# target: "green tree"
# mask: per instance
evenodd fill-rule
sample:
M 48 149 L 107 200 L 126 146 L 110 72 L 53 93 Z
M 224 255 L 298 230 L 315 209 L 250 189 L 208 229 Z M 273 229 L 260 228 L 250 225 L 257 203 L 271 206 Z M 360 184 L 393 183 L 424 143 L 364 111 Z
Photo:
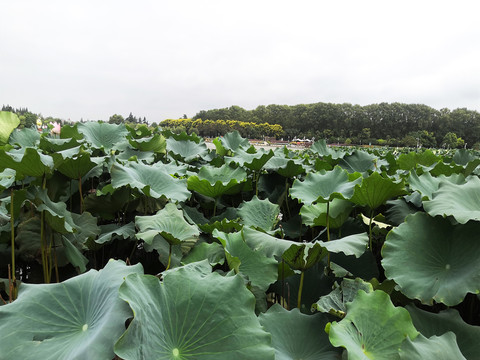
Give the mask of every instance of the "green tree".
M 111 124 L 121 124 L 125 121 L 122 115 L 115 114 L 111 116 L 110 117 L 108 122 Z

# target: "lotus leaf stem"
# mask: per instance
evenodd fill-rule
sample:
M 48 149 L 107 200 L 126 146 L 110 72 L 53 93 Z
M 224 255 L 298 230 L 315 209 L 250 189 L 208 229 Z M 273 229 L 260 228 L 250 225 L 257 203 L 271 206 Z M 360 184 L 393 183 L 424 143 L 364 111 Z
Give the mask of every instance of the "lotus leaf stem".
M 297 303 L 297 308 L 300 309 L 301 307 L 301 300 L 303 288 L 304 276 L 305 272 L 303 271 L 301 272 L 300 283 L 298 292 Z

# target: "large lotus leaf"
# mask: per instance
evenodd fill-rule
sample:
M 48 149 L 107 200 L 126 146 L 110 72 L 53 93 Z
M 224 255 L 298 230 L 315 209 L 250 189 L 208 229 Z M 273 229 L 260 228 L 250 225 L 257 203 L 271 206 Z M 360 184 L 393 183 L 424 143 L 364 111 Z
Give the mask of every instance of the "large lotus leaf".
M 168 138 L 172 138 L 178 141 L 192 141 L 198 144 L 199 143 L 204 141 L 203 137 L 199 137 L 196 133 L 187 134 L 184 130 L 180 133 L 173 133 L 169 130 L 166 130 L 162 131 L 162 134 Z
M 92 148 L 99 149 L 103 149 L 107 151 L 114 148 L 120 144 L 126 142 L 126 136 L 128 132 L 124 124 L 119 125 L 100 122 L 87 122 L 85 123 L 78 123 L 77 126 L 78 132 L 83 135 L 87 143 L 89 143 Z
M 273 283 L 277 280 L 278 272 L 278 262 L 274 259 L 266 256 L 260 252 L 253 250 L 247 245 L 243 239 L 241 232 L 227 234 L 214 230 L 213 235 L 221 242 L 225 249 L 226 256 L 229 267 L 242 275 L 250 281 L 252 285 L 266 292 L 269 285 Z
M 385 203 L 389 206 L 385 214 L 388 222 L 391 224 L 398 226 L 405 221 L 405 219 L 408 215 L 416 213 L 418 210 L 417 208 L 410 204 L 403 198 L 399 198 L 394 200 L 389 200 Z
M 54 167 L 54 162 L 51 156 L 42 154 L 34 148 L 24 148 L 26 149 L 12 150 L 8 152 L 0 148 L 0 170 L 7 168 L 15 169 L 17 173 L 17 179 L 26 176 L 41 177 L 45 174 L 51 174 Z
M 185 219 L 181 210 L 178 210 L 175 204 L 169 202 L 165 207 L 154 215 L 150 216 L 135 216 L 135 223 L 140 232 L 136 234 L 137 238 L 141 239 L 150 244 L 152 244 L 153 238 L 158 235 L 160 235 L 173 245 L 198 237 L 200 233 L 196 225 L 190 225 Z
M 13 303 L 0 307 L 0 331 L 2 338 L 0 345 L 0 353 L 3 360 L 16 359 L 29 360 L 44 359 L 48 360 L 67 359 L 102 359 L 109 360 L 114 357 L 113 347 L 115 342 L 125 329 L 125 322 L 131 315 L 131 310 L 118 296 L 118 289 L 124 278 L 131 273 L 143 273 L 141 265 L 127 266 L 122 262 L 112 260 L 100 271 L 93 270 L 65 281 L 59 284 L 21 284 L 18 299 Z
M 148 196 L 159 198 L 163 196 L 174 201 L 184 201 L 188 199 L 191 194 L 186 187 L 186 181 L 183 179 L 175 179 L 159 167 L 151 166 L 139 163 L 132 163 L 127 166 L 114 164 L 111 170 L 112 185 L 116 189 L 126 185 L 144 192 Z
M 305 173 L 305 168 L 303 165 L 301 160 L 295 159 L 291 159 L 279 156 L 276 155 L 269 159 L 264 166 L 264 170 L 274 171 L 284 177 L 289 178 Z
M 459 184 L 459 185 L 444 181 L 440 183 L 438 191 L 433 194 L 433 199 L 429 201 L 424 201 L 424 207 L 427 213 L 433 216 L 439 215 L 444 216 L 453 216 L 459 223 L 464 224 L 471 220 L 480 220 L 480 179 L 477 177 L 472 177 L 464 184 Z
M 326 249 L 331 253 L 339 253 L 341 252 L 348 256 L 353 254 L 356 258 L 360 258 L 367 248 L 368 240 L 369 238 L 367 233 L 363 233 L 359 234 L 355 234 L 344 237 L 339 239 L 328 241 L 329 242 L 318 241 L 319 244 Z
M 8 168 L 1 172 L 0 173 L 0 191 L 2 191 L 8 188 L 14 184 L 15 182 L 16 171 Z
M 325 326 L 328 321 L 326 317 L 322 314 L 308 315 L 302 314 L 298 308 L 288 311 L 276 303 L 267 312 L 260 315 L 259 318 L 261 324 L 272 336 L 272 345 L 275 349 L 275 360 L 294 360 L 298 359 L 307 360 L 340 360 L 341 351 L 333 347 L 324 331 Z
M 217 154 L 223 156 L 229 151 L 234 152 L 240 148 L 248 148 L 250 145 L 248 139 L 242 138 L 238 131 L 235 131 L 228 133 L 222 137 L 214 139 L 213 142 L 216 148 Z
M 14 113 L 6 111 L 0 111 L 0 145 L 7 144 L 9 139 L 10 135 L 13 131 L 20 123 L 18 116 Z
M 72 213 L 67 210 L 67 205 L 62 202 L 54 202 L 49 198 L 47 193 L 45 189 L 37 191 L 36 196 L 43 202 L 37 208 L 38 211 L 45 211 L 45 218 L 48 224 L 56 231 L 63 234 L 76 231 L 77 226 L 76 226 L 72 217 Z
M 62 236 L 62 242 L 64 253 L 69 263 L 70 263 L 76 268 L 79 273 L 84 273 L 86 270 L 86 266 L 89 260 L 85 257 L 79 249 L 68 239 L 64 236 Z
M 189 190 L 193 190 L 203 195 L 215 198 L 227 193 L 231 190 L 238 184 L 246 181 L 247 177 L 246 171 L 242 168 L 233 168 L 226 164 L 220 167 L 204 166 L 199 170 L 198 175 L 193 175 L 188 178 L 187 185 Z
M 232 157 L 225 157 L 225 162 L 228 163 L 232 162 L 238 164 L 239 166 L 247 168 L 253 171 L 257 171 L 261 170 L 268 160 L 272 158 L 274 154 L 272 150 L 267 151 L 262 148 L 254 152 L 246 151 L 242 149 L 238 149 Z
M 456 164 L 461 165 L 466 165 L 470 162 L 476 159 L 476 158 L 472 153 L 472 152 L 466 149 L 457 149 L 453 157 L 453 160 Z
M 405 190 L 403 181 L 395 182 L 392 179 L 384 177 L 377 172 L 373 172 L 370 176 L 364 179 L 361 185 L 356 184 L 354 194 L 351 200 L 353 203 L 364 206 L 367 206 L 371 209 L 375 209 L 386 202 L 388 199 L 393 198 L 406 193 Z
M 334 289 L 330 294 L 321 297 L 316 303 L 312 305 L 312 309 L 325 313 L 329 313 L 342 318 L 345 317 L 347 309 L 346 304 L 353 301 L 357 295 L 359 290 L 362 290 L 368 293 L 373 291 L 373 286 L 369 283 L 364 281 L 359 278 L 353 279 L 344 278 L 339 286 Z
M 441 175 L 438 177 L 434 177 L 428 172 L 423 173 L 420 177 L 415 172 L 411 172 L 411 173 L 408 179 L 408 184 L 410 188 L 414 191 L 419 191 L 422 195 L 423 200 L 433 199 L 433 193 L 437 191 L 441 182 L 446 181 L 450 182 L 454 184 L 461 184 L 465 183 L 465 178 L 463 175 L 455 174 L 448 177 Z
M 328 172 L 320 173 L 309 172 L 302 183 L 299 179 L 295 180 L 290 190 L 290 196 L 297 199 L 307 205 L 311 205 L 313 203 L 318 201 L 323 202 L 331 201 L 334 198 L 348 199 L 352 197 L 355 185 L 361 181 L 361 178 L 358 178 L 354 181 L 350 181 L 347 172 L 339 167 L 335 167 L 334 170 Z
M 426 304 L 431 304 L 433 300 L 452 306 L 460 303 L 468 292 L 476 293 L 480 292 L 480 249 L 478 242 L 477 235 L 480 231 L 480 222 L 470 222 L 464 225 L 451 225 L 450 220 L 439 217 L 433 218 L 424 213 L 420 212 L 407 217 L 406 221 L 388 234 L 382 250 L 382 264 L 385 270 L 386 277 L 395 281 L 406 296 L 420 300 Z
M 80 146 L 80 142 L 74 138 L 61 138 L 61 139 L 43 136 L 40 139 L 39 148 L 47 152 L 52 154 L 61 151 L 63 151 Z
M 342 160 L 340 161 L 339 165 L 346 170 L 351 173 L 356 172 L 364 173 L 370 170 L 375 170 L 377 165 L 378 159 L 372 154 L 366 153 L 368 152 L 356 150 L 350 155 L 344 156 Z
M 409 171 L 415 168 L 419 165 L 427 166 L 427 167 L 431 166 L 437 162 L 441 160 L 440 156 L 435 155 L 431 150 L 428 149 L 422 152 L 411 152 L 407 154 L 402 154 L 398 157 L 397 162 L 400 168 L 400 169 Z
M 415 338 L 418 334 L 412 323 L 408 310 L 393 305 L 387 293 L 378 290 L 368 293 L 360 290 L 352 303 L 346 303 L 347 313 L 345 318 L 339 322 L 334 322 L 326 328 L 331 343 L 335 346 L 344 346 L 348 352 L 348 359 L 355 360 L 378 359 L 387 359 L 392 360 L 399 359 L 399 350 L 403 341 L 408 337 Z
M 68 177 L 72 179 L 79 179 L 84 176 L 92 169 L 98 164 L 91 160 L 90 153 L 87 151 L 83 150 L 82 146 L 79 147 L 75 148 L 64 151 L 60 151 L 52 155 L 57 166 L 58 171 Z M 75 152 L 71 153 L 73 149 Z
M 322 140 L 315 141 L 309 149 L 309 151 L 310 151 L 319 155 L 323 157 L 330 156 L 334 159 L 343 158 L 345 154 L 345 152 L 340 151 L 327 147 L 327 145 L 324 139 L 320 139 Z
M 412 341 L 408 338 L 406 340 L 402 345 L 400 352 L 400 359 L 403 360 L 466 360 L 458 347 L 455 334 L 451 332 L 447 332 L 441 336 L 433 336 L 428 339 L 421 334 Z
M 110 242 L 115 238 L 118 237 L 125 239 L 133 237 L 135 234 L 135 223 L 131 222 L 123 226 L 119 226 L 116 224 L 112 224 L 100 225 L 101 232 L 95 242 L 99 244 L 102 244 Z
M 178 245 L 172 245 L 160 235 L 156 235 L 152 240 L 151 245 L 145 242 L 143 246 L 146 252 L 151 252 L 155 249 L 158 254 L 158 258 L 161 263 L 166 267 L 170 264 L 170 268 L 175 268 L 181 265 L 181 260 L 185 253 L 188 253 L 188 250 L 195 245 L 197 239 L 192 239 L 192 241 L 185 241 Z
M 18 145 L 21 147 L 36 147 L 40 140 L 40 136 L 39 132 L 35 129 L 27 128 L 17 129 L 11 133 L 9 140 L 10 145 Z
M 167 143 L 166 138 L 159 134 L 155 134 L 149 137 L 137 139 L 130 139 L 129 142 L 131 146 L 141 151 L 149 152 L 150 151 L 157 153 L 165 153 L 166 151 Z
M 327 250 L 323 247 L 318 243 L 311 243 L 293 244 L 283 253 L 282 257 L 286 263 L 290 266 L 291 269 L 304 271 L 313 266 L 328 254 Z
M 182 258 L 182 263 L 185 264 L 193 263 L 207 259 L 210 265 L 214 266 L 218 264 L 223 265 L 225 260 L 225 251 L 222 245 L 218 243 L 210 243 L 202 242 L 202 243 L 195 245 L 192 249 L 186 256 Z
M 127 148 L 119 153 L 116 157 L 116 159 L 124 163 L 124 164 L 129 161 L 140 162 L 147 163 L 145 164 L 150 164 L 154 163 L 155 159 L 154 152 L 152 151 L 142 151 L 134 149 L 127 147 Z
M 262 200 L 258 199 L 255 195 L 251 200 L 247 202 L 243 202 L 240 206 L 238 212 L 243 222 L 247 226 L 251 226 L 255 228 L 259 228 L 266 231 L 272 230 L 273 228 L 279 221 L 278 216 L 280 212 L 280 208 L 278 205 L 271 203 L 268 199 Z
M 248 227 L 244 227 L 242 232 L 245 241 L 250 248 L 256 252 L 260 252 L 269 257 L 275 257 L 281 259 L 283 253 L 293 245 L 298 244 L 298 243 L 289 240 L 279 239 L 267 234 L 253 229 Z
M 97 218 L 93 216 L 88 212 L 84 211 L 82 214 L 72 213 L 71 212 L 71 216 L 75 225 L 76 232 L 72 233 L 69 233 L 63 236 L 71 241 L 81 248 L 85 248 L 85 244 L 88 240 L 92 240 L 97 237 L 101 230 L 99 226 L 97 226 Z
M 269 334 L 263 330 L 254 312 L 255 304 L 254 296 L 247 290 L 241 277 L 237 276 L 224 277 L 216 273 L 204 274 L 191 264 L 165 273 L 163 283 L 156 277 L 147 275 L 143 276 L 133 275 L 128 277 L 120 289 L 120 295 L 133 309 L 135 316 L 127 330 L 115 346 L 115 353 L 124 360 L 141 360 L 145 359 L 170 360 L 192 359 L 197 360 L 217 360 L 232 359 L 241 360 L 274 359 L 274 350 L 270 345 L 271 339 Z
M 465 168 L 460 165 L 456 165 L 454 162 L 446 163 L 442 161 L 440 162 L 439 162 L 434 166 L 430 169 L 428 169 L 433 176 L 438 176 L 442 175 L 446 176 L 450 176 L 454 174 L 460 174 L 465 172 Z
M 480 352 L 480 326 L 476 326 L 468 324 L 463 320 L 457 310 L 453 309 L 444 310 L 437 314 L 421 310 L 409 304 L 406 308 L 411 316 L 414 326 L 424 335 L 428 337 L 435 335 L 439 336 L 449 331 L 455 333 L 458 345 L 462 353 L 466 359 L 471 360 L 478 359 Z
M 328 206 L 329 229 L 335 229 L 340 228 L 347 219 L 354 206 L 352 202 L 342 199 L 334 198 Z M 300 210 L 300 214 L 302 218 L 302 223 L 309 226 L 327 226 L 327 203 L 316 203 L 318 204 L 307 205 L 303 205 Z
M 169 152 L 173 154 L 175 158 L 183 159 L 184 161 L 189 162 L 199 157 L 202 158 L 208 151 L 208 150 L 204 142 L 197 143 L 197 142 L 189 140 L 177 140 L 172 137 L 167 139 L 167 148 Z

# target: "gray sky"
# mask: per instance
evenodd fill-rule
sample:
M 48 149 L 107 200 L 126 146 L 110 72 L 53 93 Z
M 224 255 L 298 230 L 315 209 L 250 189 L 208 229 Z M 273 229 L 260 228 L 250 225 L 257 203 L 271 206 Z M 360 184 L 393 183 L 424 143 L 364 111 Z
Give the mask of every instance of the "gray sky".
M 185 113 L 190 117 L 199 111 L 236 105 L 249 109 L 262 105 L 324 102 L 366 104 L 385 102 L 423 103 L 438 109 L 464 107 L 480 111 L 480 27 L 478 20 L 480 6 L 477 1 L 410 0 L 398 1 L 374 0 L 303 1 L 263 0 L 178 0 L 174 1 L 152 0 L 85 0 L 81 1 L 51 0 L 0 0 L 0 103 L 29 109 L 42 115 L 74 120 L 107 120 L 113 114 L 144 116 L 151 122 L 180 117 Z

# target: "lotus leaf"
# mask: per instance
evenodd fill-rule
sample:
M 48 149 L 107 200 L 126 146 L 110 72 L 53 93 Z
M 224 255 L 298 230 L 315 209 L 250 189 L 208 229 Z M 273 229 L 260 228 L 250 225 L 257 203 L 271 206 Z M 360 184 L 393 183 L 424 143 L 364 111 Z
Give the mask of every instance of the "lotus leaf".
M 233 157 L 225 157 L 225 162 L 228 163 L 232 162 L 249 169 L 253 171 L 257 171 L 261 170 L 268 160 L 270 160 L 274 155 L 272 150 L 267 151 L 262 148 L 254 152 L 251 153 L 242 149 L 238 149 L 235 153 Z
M 250 144 L 249 143 L 248 139 L 242 138 L 238 131 L 234 131 L 224 135 L 223 137 L 214 139 L 213 142 L 216 147 L 216 151 L 218 155 L 224 156 L 229 151 L 234 152 L 241 148 L 248 148 Z
M 111 260 L 101 271 L 92 270 L 58 284 L 27 284 L 23 283 L 20 287 L 18 299 L 13 303 L 0 307 L 0 331 L 2 338 L 0 345 L 0 353 L 3 359 L 12 359 L 35 360 L 40 358 L 48 360 L 67 359 L 102 359 L 109 360 L 114 357 L 113 347 L 115 342 L 125 330 L 125 321 L 132 315 L 128 305 L 118 298 L 118 288 L 128 274 L 143 272 L 141 265 L 127 267 L 123 262 Z
M 290 190 L 290 196 L 297 199 L 307 205 L 317 202 L 327 202 L 333 200 L 334 198 L 347 199 L 351 198 L 353 194 L 355 185 L 362 180 L 359 178 L 354 181 L 349 181 L 349 177 L 347 172 L 339 167 L 335 167 L 332 171 L 321 173 L 308 173 L 303 182 L 299 180 L 295 180 Z
M 279 220 L 278 216 L 280 212 L 280 208 L 278 205 L 271 203 L 268 199 L 262 200 L 258 199 L 255 195 L 250 201 L 242 203 L 239 208 L 238 213 L 242 219 L 243 223 L 247 226 L 251 226 L 257 228 L 267 231 L 272 230 Z
M 26 176 L 41 177 L 45 174 L 51 174 L 54 168 L 54 162 L 51 156 L 45 155 L 33 148 L 26 148 L 24 149 L 7 151 L 0 149 L 0 170 L 8 168 L 16 170 L 18 180 Z
M 318 245 L 319 244 L 326 249 L 331 253 L 337 253 L 341 252 L 348 256 L 349 255 L 354 255 L 356 258 L 360 258 L 362 254 L 366 251 L 369 237 L 367 233 L 361 233 L 347 236 L 339 239 L 328 241 L 329 242 L 318 241 Z
M 208 151 L 207 147 L 203 141 L 199 143 L 189 140 L 177 140 L 172 137 L 167 139 L 167 148 L 169 152 L 173 153 L 175 158 L 182 159 L 187 162 L 189 162 L 199 157 L 202 158 Z
M 474 326 L 466 323 L 461 317 L 457 310 L 453 309 L 444 310 L 437 314 L 418 309 L 412 305 L 408 305 L 407 308 L 411 316 L 414 326 L 424 335 L 428 337 L 435 335 L 440 336 L 449 331 L 453 332 L 456 336 L 458 346 L 466 359 L 471 360 L 477 359 L 480 352 L 480 342 L 477 340 L 480 339 L 480 326 Z
M 339 322 L 334 322 L 326 326 L 330 341 L 335 347 L 342 346 L 348 350 L 348 359 L 355 360 L 378 359 L 387 359 L 392 360 L 399 359 L 399 351 L 402 343 L 407 337 L 414 338 L 419 334 L 412 324 L 411 319 L 407 310 L 393 305 L 388 294 L 379 290 L 368 293 L 360 289 L 353 302 L 346 304 L 347 316 Z
M 340 161 L 339 165 L 346 170 L 351 173 L 356 172 L 364 173 L 368 171 L 376 170 L 378 158 L 373 155 L 368 153 L 364 151 L 355 150 L 352 154 L 344 156 L 342 160 Z
M 353 203 L 364 206 L 368 206 L 372 210 L 377 208 L 389 199 L 405 194 L 404 184 L 403 181 L 396 183 L 392 179 L 384 177 L 375 171 L 369 177 L 365 178 L 361 184 L 355 185 L 355 192 L 351 199 Z
M 309 149 L 309 151 L 310 151 L 319 155 L 323 157 L 327 157 L 331 155 L 332 159 L 337 159 L 342 158 L 345 156 L 345 152 L 339 151 L 333 149 L 328 147 L 324 139 L 320 139 L 322 140 L 315 141 Z
M 347 219 L 353 208 L 352 202 L 342 199 L 334 198 L 330 203 L 328 207 L 329 227 L 332 229 L 340 228 Z M 318 204 L 307 205 L 303 205 L 300 211 L 302 219 L 302 223 L 309 226 L 327 226 L 327 203 L 316 203 Z
M 264 169 L 277 172 L 280 175 L 287 178 L 291 178 L 299 175 L 304 173 L 305 169 L 303 165 L 300 160 L 296 159 L 291 159 L 279 156 L 272 156 L 267 162 L 264 166 Z
M 230 191 L 238 184 L 246 181 L 246 171 L 241 168 L 233 168 L 226 164 L 220 167 L 204 166 L 199 170 L 198 175 L 190 176 L 187 181 L 188 190 L 193 190 L 203 195 L 216 198 Z
M 54 202 L 49 198 L 47 193 L 45 189 L 37 190 L 36 196 L 43 202 L 37 208 L 38 211 L 45 211 L 45 218 L 49 225 L 56 231 L 63 234 L 76 231 L 77 226 L 76 226 L 72 217 L 72 213 L 66 210 L 67 207 L 65 203 L 61 202 Z
M 467 360 L 462 354 L 457 344 L 455 334 L 451 332 L 447 332 L 441 336 L 433 336 L 428 339 L 421 334 L 412 341 L 408 338 L 406 340 L 402 345 L 400 352 L 400 359 L 405 360 Z
M 297 270 L 304 271 L 313 266 L 323 258 L 327 255 L 327 251 L 318 243 L 313 243 L 293 244 L 283 253 L 282 257 L 285 261 L 293 270 Z
M 0 111 L 0 145 L 7 144 L 9 139 L 10 135 L 13 131 L 20 123 L 18 116 L 14 113 L 6 111 Z
M 131 146 L 143 152 L 165 153 L 166 151 L 167 143 L 165 137 L 159 134 L 155 134 L 151 136 L 138 139 L 128 139 Z
M 427 166 L 431 166 L 441 160 L 441 157 L 434 154 L 431 150 L 428 149 L 420 153 L 415 152 L 411 152 L 407 154 L 402 154 L 398 157 L 397 162 L 400 168 L 400 169 L 409 171 L 415 168 L 419 165 Z
M 439 217 L 433 218 L 424 213 L 419 212 L 413 215 L 408 216 L 405 222 L 388 234 L 382 250 L 383 257 L 382 262 L 387 278 L 394 280 L 405 295 L 413 299 L 418 299 L 426 304 L 432 304 L 433 300 L 452 306 L 460 303 L 468 292 L 476 293 L 480 292 L 480 264 L 478 260 L 480 256 L 480 247 L 478 246 L 477 235 L 480 231 L 480 222 L 470 222 L 464 225 L 451 225 L 450 220 Z
M 265 313 L 260 315 L 259 320 L 262 325 L 272 336 L 272 345 L 275 349 L 275 360 L 292 360 L 296 359 L 309 360 L 340 360 L 341 356 L 341 352 L 330 344 L 328 337 L 324 331 L 325 326 L 328 320 L 323 314 L 307 315 L 303 314 L 297 309 L 288 311 L 276 304 Z
M 15 182 L 16 171 L 8 168 L 0 172 L 0 191 L 2 191 L 8 188 L 14 184 Z
M 25 128 L 21 129 L 17 129 L 10 134 L 9 143 L 13 145 L 17 145 L 21 147 L 34 147 L 38 145 L 40 140 L 40 134 L 36 129 Z
M 346 304 L 353 301 L 358 293 L 359 290 L 363 290 L 364 292 L 368 293 L 373 291 L 373 286 L 369 283 L 365 282 L 359 278 L 353 279 L 344 278 L 339 286 L 334 289 L 330 294 L 321 297 L 316 303 L 312 305 L 312 309 L 325 313 L 329 313 L 336 316 L 344 318 L 347 310 Z
M 115 189 L 125 186 L 138 189 L 147 195 L 155 198 L 159 198 L 163 196 L 174 201 L 184 201 L 189 198 L 191 194 L 186 187 L 186 181 L 182 179 L 175 179 L 159 167 L 146 165 L 139 163 L 132 163 L 127 166 L 116 164 L 112 167 L 111 172 L 112 184 Z
M 433 195 L 433 199 L 429 201 L 424 201 L 424 207 L 427 213 L 433 216 L 439 215 L 444 216 L 453 216 L 459 223 L 464 224 L 471 220 L 480 220 L 480 179 L 477 177 L 472 177 L 464 184 L 454 184 L 450 182 L 444 181 L 441 182 L 438 190 Z
M 186 266 L 165 273 L 161 283 L 157 277 L 147 275 L 141 276 L 135 274 L 128 277 L 120 289 L 120 295 L 133 309 L 135 316 L 128 329 L 115 346 L 115 353 L 124 360 L 158 359 L 173 360 L 178 359 L 213 360 L 235 359 L 240 360 L 274 359 L 274 350 L 270 345 L 271 339 L 269 334 L 263 330 L 254 312 L 255 302 L 253 295 L 247 290 L 241 277 L 237 276 L 223 277 L 217 273 L 204 274 L 194 267 Z
M 135 223 L 131 222 L 127 224 L 119 227 L 117 224 L 108 224 L 100 226 L 101 232 L 95 242 L 99 244 L 103 244 L 109 242 L 111 242 L 114 237 L 121 237 L 125 239 L 135 236 Z
M 136 234 L 137 238 L 144 240 L 146 243 L 151 244 L 155 236 L 160 235 L 168 241 L 172 246 L 188 240 L 195 239 L 199 236 L 199 231 L 197 227 L 186 222 L 182 211 L 177 209 L 176 204 L 169 203 L 165 207 L 154 215 L 150 216 L 135 216 L 135 223 L 140 232 Z
M 210 265 L 214 266 L 218 264 L 223 265 L 225 260 L 225 251 L 222 245 L 218 243 L 209 243 L 204 242 L 195 245 L 192 249 L 186 256 L 182 258 L 182 263 L 185 264 L 193 263 L 207 259 Z
M 119 125 L 99 122 L 88 122 L 76 124 L 78 132 L 83 135 L 87 143 L 94 149 L 103 149 L 107 152 L 116 147 L 120 144 L 126 142 L 126 136 L 128 132 L 124 124 Z
M 433 193 L 437 191 L 441 182 L 444 181 L 448 181 L 454 184 L 460 185 L 465 183 L 465 179 L 463 175 L 455 174 L 448 177 L 441 175 L 438 177 L 433 177 L 429 172 L 423 173 L 420 177 L 413 171 L 408 178 L 408 183 L 410 188 L 415 191 L 419 191 L 422 195 L 422 199 L 427 200 L 431 200 L 433 197 Z

